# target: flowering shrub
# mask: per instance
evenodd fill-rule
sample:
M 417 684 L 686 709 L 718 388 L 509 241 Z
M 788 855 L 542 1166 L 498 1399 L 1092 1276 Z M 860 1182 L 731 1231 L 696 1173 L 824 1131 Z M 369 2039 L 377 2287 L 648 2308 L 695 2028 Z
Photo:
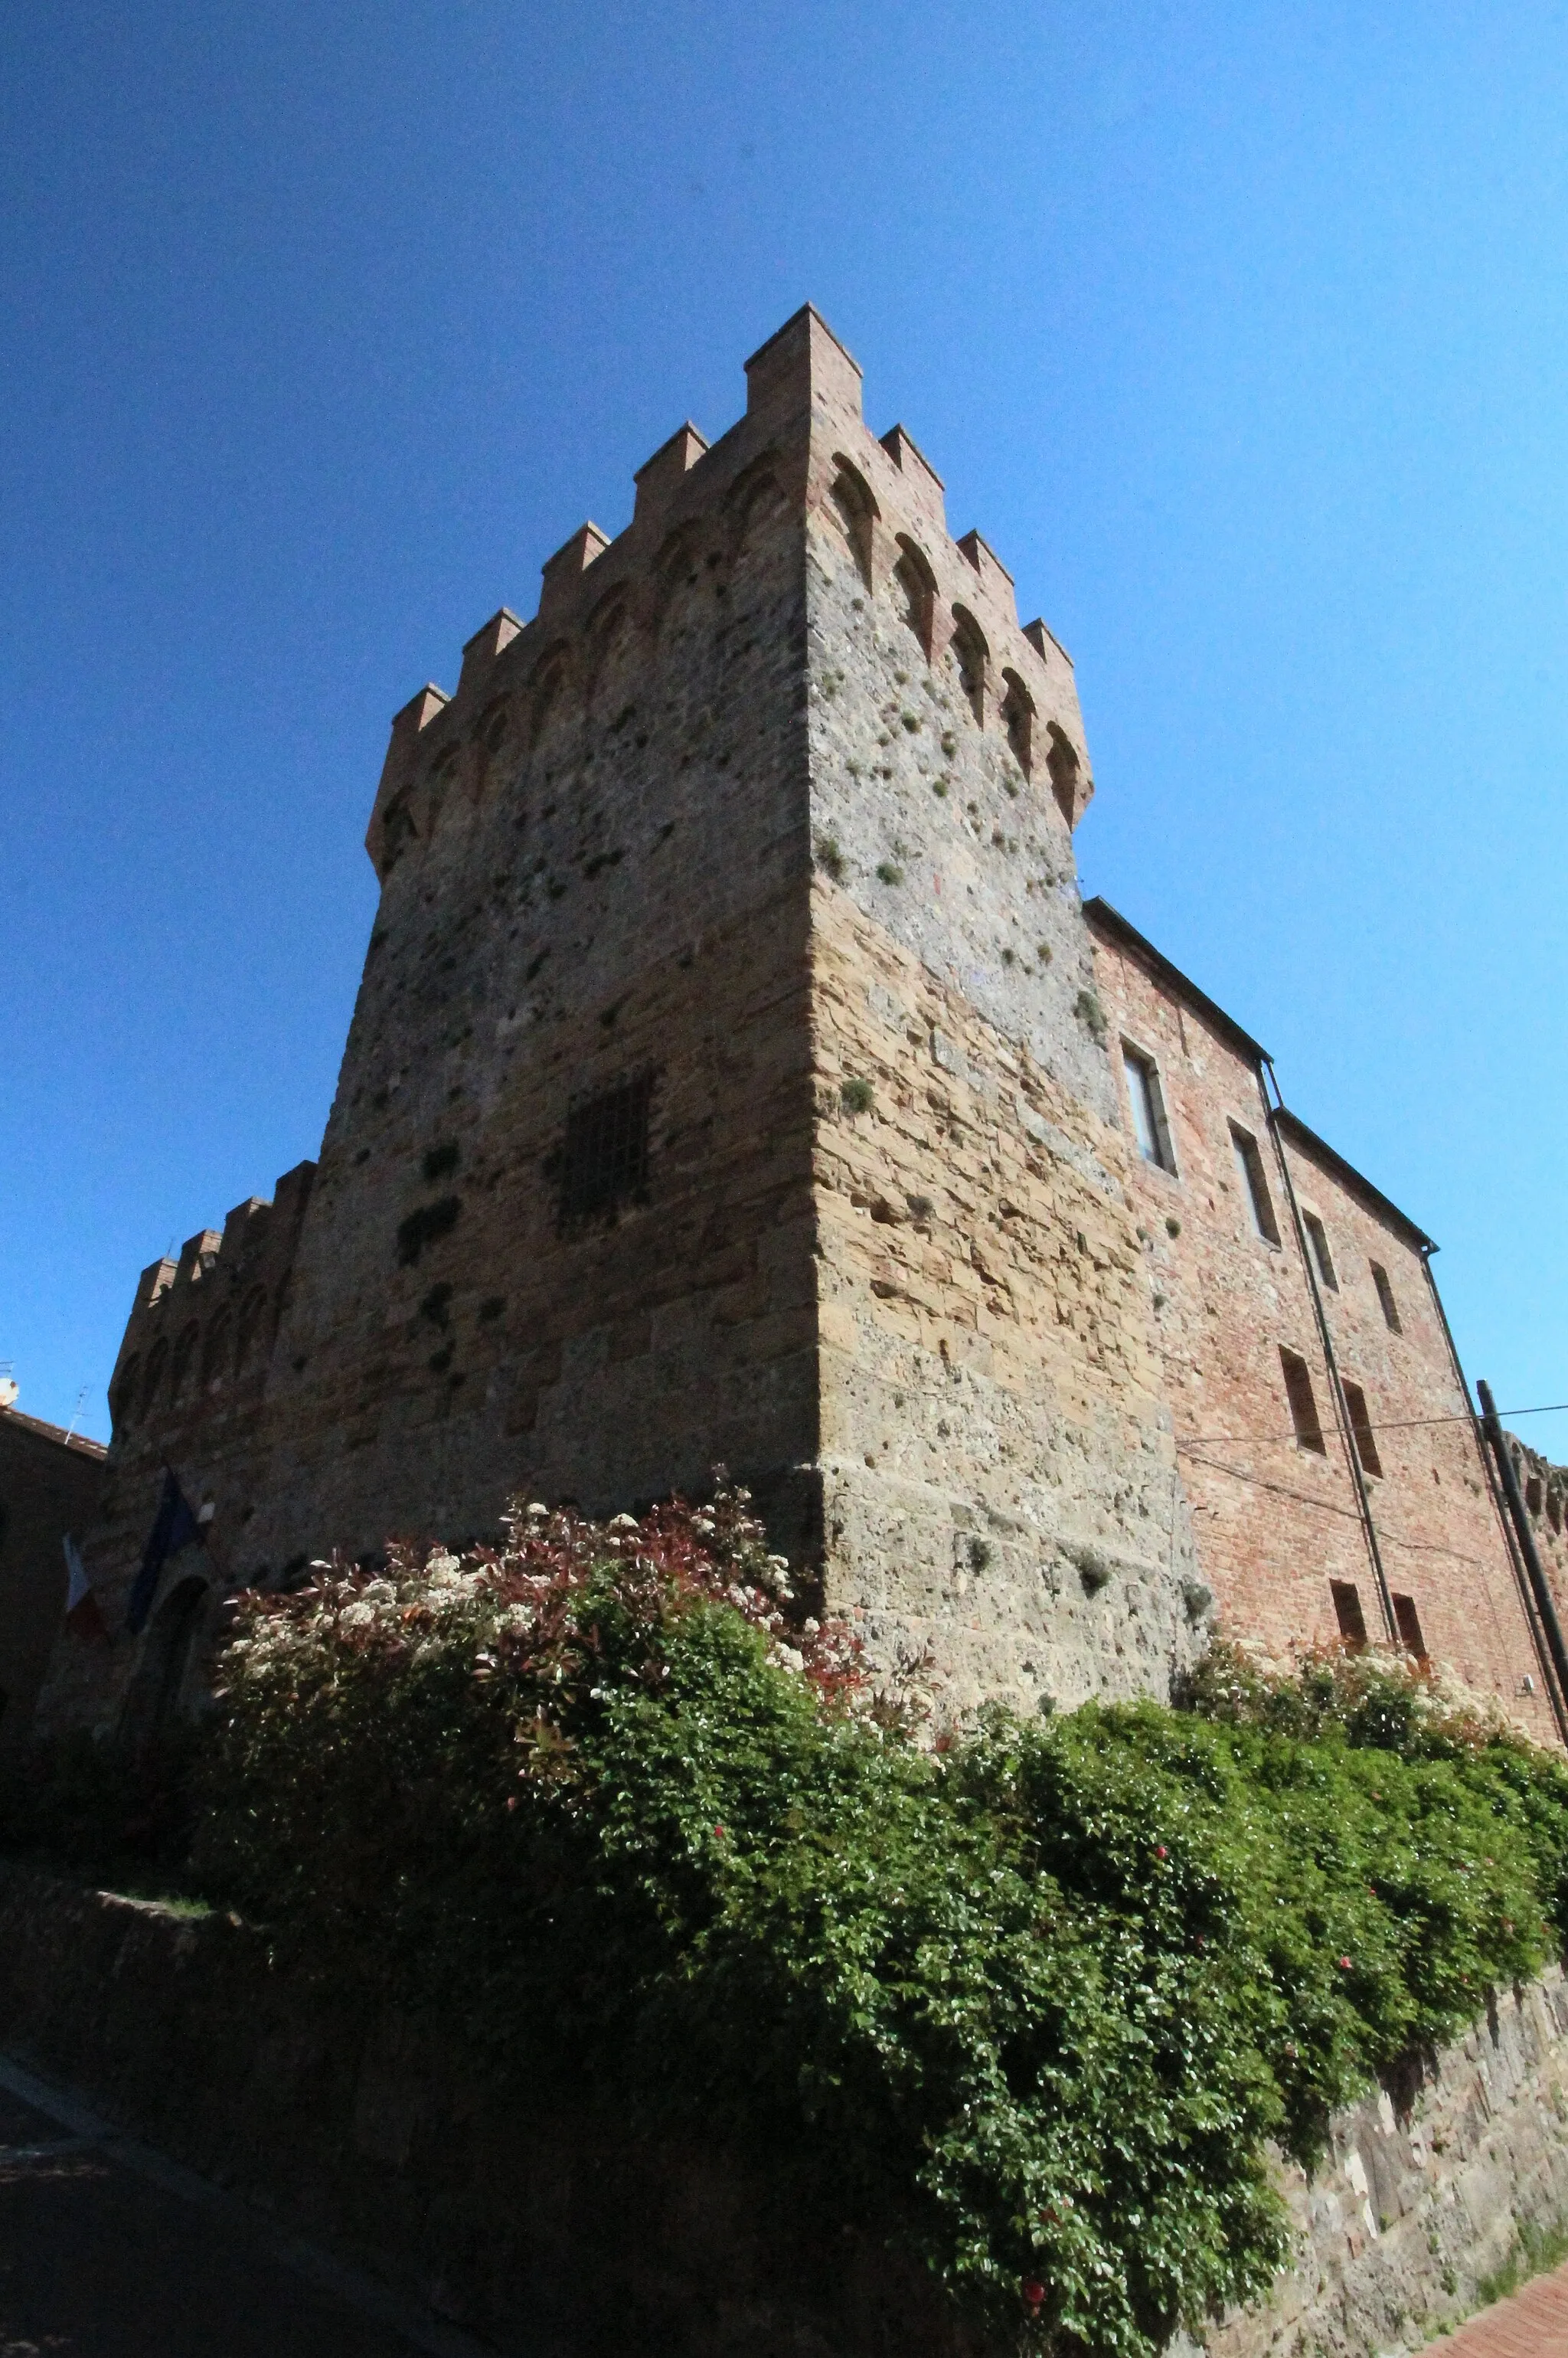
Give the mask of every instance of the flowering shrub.
M 244 1603 L 210 1743 L 198 1860 L 203 1882 L 262 1921 L 290 1963 L 359 1994 L 438 2008 L 507 2072 L 589 2087 L 636 2124 L 696 2124 L 862 2224 L 912 2243 L 954 2293 L 1017 2345 L 1152 2358 L 1174 2326 L 1260 2292 L 1287 2254 L 1283 2215 L 1266 2172 L 1268 2138 L 1310 2157 L 1330 2111 L 1408 2046 L 1448 2036 L 1480 2010 L 1487 1985 L 1540 1963 L 1568 1848 L 1568 1776 L 1511 1739 L 1415 1724 L 1219 1675 L 1186 1714 L 1147 1704 L 1026 1722 L 1000 1710 L 939 1742 L 877 1698 L 849 1637 L 804 1619 L 741 1491 L 699 1512 L 677 1504 L 602 1524 L 522 1509 L 501 1549 L 419 1559 L 397 1549 L 378 1575 L 323 1565 L 307 1592 Z

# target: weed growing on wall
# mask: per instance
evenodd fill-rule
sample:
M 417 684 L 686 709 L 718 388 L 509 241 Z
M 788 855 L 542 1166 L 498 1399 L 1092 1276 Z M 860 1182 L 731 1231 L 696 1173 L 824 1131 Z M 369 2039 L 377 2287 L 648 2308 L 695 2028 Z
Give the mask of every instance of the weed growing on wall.
M 571 2073 L 639 2124 L 698 2125 L 767 2172 L 795 2158 L 854 2223 L 913 2243 L 959 2300 L 1021 2343 L 1150 2358 L 1173 2327 L 1261 2292 L 1287 2253 L 1266 2141 L 1310 2158 L 1334 2109 L 1410 2046 L 1449 2037 L 1481 2009 L 1490 1983 L 1532 1972 L 1552 1946 L 1568 1849 L 1568 1775 L 1511 1738 L 1429 1708 L 1410 1681 L 1352 1690 L 1337 1669 L 1271 1684 L 1222 1660 L 1183 1713 L 1146 1704 L 1028 1721 L 994 1710 L 968 1731 L 934 1736 L 877 1699 L 849 1636 L 804 1619 L 742 1493 L 725 1490 L 706 1511 L 674 1505 L 603 1525 L 527 1509 L 497 1552 L 393 1557 L 378 1576 L 320 1566 L 311 1591 L 249 1601 L 224 1665 L 198 1860 L 206 1883 L 265 1924 L 288 1963 L 370 1999 L 437 2008 L 508 2071 Z

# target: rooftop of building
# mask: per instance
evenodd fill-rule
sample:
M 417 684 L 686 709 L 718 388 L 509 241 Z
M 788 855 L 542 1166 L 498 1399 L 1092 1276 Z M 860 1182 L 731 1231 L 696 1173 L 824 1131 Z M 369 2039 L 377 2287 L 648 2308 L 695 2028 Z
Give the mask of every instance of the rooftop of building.
M 89 1438 L 45 1421 L 29 1416 L 12 1406 L 0 1406 L 0 1430 L 20 1430 L 38 1439 L 92 1460 L 103 1461 L 107 1454 L 105 1446 Z
M 1273 1061 L 1268 1051 L 1102 896 L 1095 896 L 1084 902 L 1085 917 L 1096 934 L 1135 957 L 1155 979 L 1178 998 L 1217 1035 L 1260 1070 L 1273 1074 Z M 1300 1152 L 1316 1163 L 1377 1217 L 1401 1234 L 1420 1252 L 1436 1251 L 1436 1242 L 1388 1196 L 1312 1128 L 1281 1102 L 1275 1117 L 1281 1132 Z

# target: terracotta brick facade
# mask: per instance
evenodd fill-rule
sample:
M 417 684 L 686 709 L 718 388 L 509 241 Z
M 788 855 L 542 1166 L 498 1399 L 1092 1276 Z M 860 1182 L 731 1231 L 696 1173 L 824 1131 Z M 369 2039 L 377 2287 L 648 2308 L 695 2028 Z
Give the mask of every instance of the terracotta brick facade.
M 1294 1116 L 1272 1109 L 1267 1055 L 1104 903 L 1089 903 L 1100 994 L 1114 1047 L 1123 1124 L 1136 1147 L 1135 1091 L 1153 1086 L 1153 1128 L 1131 1164 L 1141 1248 L 1204 1574 L 1216 1591 L 1221 1626 L 1284 1658 L 1293 1645 L 1334 1642 L 1357 1610 L 1369 1639 L 1429 1652 L 1548 1742 L 1554 1735 L 1547 1675 L 1521 1597 L 1433 1280 L 1430 1238 Z M 1299 1368 L 1292 1403 L 1286 1354 Z
M 731 1469 L 754 1487 L 776 1539 L 885 1662 L 913 1663 L 953 1707 L 1000 1693 L 1027 1706 L 1164 1689 L 1202 1642 L 1211 1603 L 1271 1645 L 1322 1635 L 1331 1575 L 1379 1609 L 1344 1455 L 1289 1452 L 1278 1345 L 1312 1356 L 1313 1314 L 1297 1259 L 1239 1233 L 1223 1122 L 1234 1113 L 1273 1152 L 1256 1067 L 1082 912 L 1071 839 L 1093 784 L 1071 664 L 1043 622 L 1020 626 L 1009 575 L 979 535 L 948 535 L 942 483 L 904 430 L 865 427 L 857 365 L 808 308 L 749 362 L 746 415 L 711 447 L 685 426 L 639 471 L 633 522 L 612 542 L 587 525 L 547 563 L 532 622 L 502 611 L 468 643 L 455 694 L 427 687 L 397 716 L 366 839 L 383 892 L 321 1157 L 144 1276 L 115 1375 L 110 1494 L 92 1559 L 115 1627 L 168 1461 L 211 1515 L 206 1541 L 168 1569 L 149 1637 L 92 1666 L 60 1650 L 43 1718 L 108 1722 L 139 1689 L 179 1690 L 157 1634 L 175 1587 L 291 1580 L 328 1548 L 373 1552 L 389 1536 L 484 1535 L 516 1492 L 611 1510 Z M 1466 1427 L 1390 1437 L 1374 1514 L 1429 1641 L 1510 1700 L 1533 1663 Z M 1415 1231 L 1295 1133 L 1286 1150 L 1346 1266 L 1331 1314 L 1370 1403 L 1457 1403 Z M 1176 1174 L 1153 1172 L 1129 1131 L 1121 1031 L 1168 1068 Z M 1398 1338 L 1363 1314 L 1373 1250 L 1409 1312 Z M 1246 1476 L 1216 1466 L 1208 1433 L 1243 1437 Z

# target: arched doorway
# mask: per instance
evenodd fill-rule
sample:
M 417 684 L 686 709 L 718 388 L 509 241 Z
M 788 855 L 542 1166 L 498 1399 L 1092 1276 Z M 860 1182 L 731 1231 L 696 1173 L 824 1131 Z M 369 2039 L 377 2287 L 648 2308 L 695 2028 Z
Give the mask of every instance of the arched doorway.
M 146 1635 L 127 1702 L 124 1733 L 133 1747 L 139 1747 L 168 1734 L 181 1715 L 181 1703 L 210 1589 L 206 1579 L 189 1574 L 177 1582 L 157 1611 Z

